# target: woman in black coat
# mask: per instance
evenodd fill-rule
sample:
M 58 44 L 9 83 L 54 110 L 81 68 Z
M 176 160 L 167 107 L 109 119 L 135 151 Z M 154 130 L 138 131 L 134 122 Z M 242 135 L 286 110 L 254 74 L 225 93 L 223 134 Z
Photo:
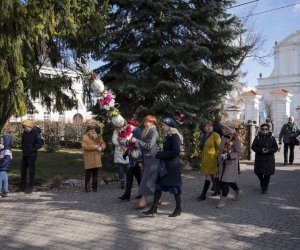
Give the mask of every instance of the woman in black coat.
M 156 158 L 161 160 L 164 164 L 166 169 L 167 174 L 163 177 L 159 176 L 157 180 L 155 189 L 153 205 L 148 211 L 144 212 L 144 214 L 157 214 L 157 206 L 160 199 L 162 191 L 167 192 L 174 194 L 175 199 L 176 203 L 176 207 L 173 213 L 168 216 L 171 217 L 175 217 L 181 214 L 182 211 L 181 206 L 181 190 L 182 178 L 181 180 L 180 154 L 181 136 L 178 132 L 176 128 L 176 123 L 173 119 L 169 118 L 164 118 L 162 128 L 165 134 L 165 138 L 163 147 L 163 151 L 157 151 Z
M 260 181 L 260 185 L 262 189 L 262 194 L 266 194 L 270 180 L 270 176 L 275 173 L 275 159 L 274 154 L 278 151 L 278 147 L 277 143 L 275 139 L 271 134 L 269 124 L 264 123 L 260 127 L 260 132 L 255 138 L 252 144 L 252 150 L 256 153 L 255 156 L 254 172 L 258 177 Z

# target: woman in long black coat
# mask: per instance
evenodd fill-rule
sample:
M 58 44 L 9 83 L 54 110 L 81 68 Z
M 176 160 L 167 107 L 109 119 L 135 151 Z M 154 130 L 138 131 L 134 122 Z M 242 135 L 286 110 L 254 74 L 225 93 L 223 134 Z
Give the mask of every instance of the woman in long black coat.
M 254 172 L 258 177 L 260 181 L 260 185 L 262 189 L 262 194 L 266 194 L 270 180 L 270 176 L 275 173 L 275 159 L 274 154 L 278 151 L 278 147 L 277 143 L 275 139 L 271 134 L 269 124 L 264 123 L 260 127 L 260 132 L 255 138 L 252 144 L 252 150 L 256 153 L 255 156 Z
M 162 177 L 159 176 L 157 180 L 155 189 L 153 205 L 148 211 L 144 212 L 144 214 L 157 214 L 157 206 L 160 199 L 162 191 L 167 192 L 174 194 L 175 199 L 176 203 L 176 207 L 173 213 L 168 216 L 171 217 L 175 217 L 181 214 L 182 211 L 181 206 L 181 187 L 182 183 L 181 174 L 180 158 L 179 160 L 180 153 L 181 137 L 176 128 L 176 122 L 171 118 L 164 118 L 162 128 L 165 134 L 165 138 L 163 147 L 163 151 L 157 152 L 156 157 L 164 162 L 167 174 Z

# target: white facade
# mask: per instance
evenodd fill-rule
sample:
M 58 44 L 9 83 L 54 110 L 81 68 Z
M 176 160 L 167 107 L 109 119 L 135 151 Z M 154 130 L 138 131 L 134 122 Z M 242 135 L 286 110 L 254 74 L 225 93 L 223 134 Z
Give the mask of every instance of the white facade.
M 88 111 L 86 106 L 83 100 L 83 78 L 74 71 L 67 69 L 63 68 L 63 69 L 49 67 L 47 66 L 43 66 L 40 71 L 41 74 L 45 76 L 51 77 L 55 75 L 60 75 L 63 71 L 66 76 L 71 78 L 73 83 L 73 88 L 75 92 L 78 103 L 77 107 L 71 110 L 67 110 L 61 113 L 57 112 L 50 112 L 43 106 L 39 100 L 35 100 L 33 103 L 38 113 L 28 114 L 20 118 L 13 117 L 9 120 L 12 122 L 19 122 L 26 119 L 38 120 L 41 121 L 45 120 L 56 121 L 73 122 L 78 119 L 84 121 L 92 118 L 92 113 Z
M 244 119 L 246 121 L 254 121 L 259 122 L 260 104 L 260 100 L 262 96 L 257 92 L 252 90 L 243 93 L 244 101 L 245 102 Z
M 258 79 L 258 85 L 256 88 L 261 97 L 259 108 L 260 118 L 260 123 L 265 121 L 266 115 L 271 116 L 274 126 L 274 135 L 277 137 L 283 124 L 286 123 L 289 116 L 294 116 L 297 123 L 300 124 L 300 29 L 286 38 L 274 47 L 274 68 L 269 77 L 261 78 Z M 258 103 L 253 99 L 258 98 L 254 95 L 251 97 L 246 97 L 245 110 L 245 117 L 252 116 L 253 112 L 252 111 Z

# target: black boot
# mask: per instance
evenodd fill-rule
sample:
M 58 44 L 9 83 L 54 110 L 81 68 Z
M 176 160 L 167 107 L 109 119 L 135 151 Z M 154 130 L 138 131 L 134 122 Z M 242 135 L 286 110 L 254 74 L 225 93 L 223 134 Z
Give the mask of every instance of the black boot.
M 126 181 L 125 191 L 123 195 L 120 197 L 119 198 L 119 199 L 124 200 L 125 200 L 129 201 L 130 199 L 132 186 L 133 184 L 134 172 L 134 168 L 132 167 L 130 167 L 127 172 Z
M 85 171 L 85 192 L 90 192 L 90 185 L 91 171 L 92 170 L 88 169 L 86 170 Z
M 150 215 L 150 213 L 153 217 L 154 214 L 157 214 L 157 206 L 156 205 L 152 205 L 150 209 L 145 212 L 142 212 L 146 215 Z
M 161 197 L 161 191 L 157 190 L 155 190 L 153 204 L 150 209 L 145 212 L 142 212 L 146 215 L 150 215 L 150 214 L 152 215 L 157 214 L 157 206 Z
M 260 193 L 265 194 L 267 193 L 267 192 L 270 179 L 270 175 L 265 175 L 262 180 L 262 192 Z
M 176 207 L 173 213 L 168 216 L 170 217 L 175 217 L 180 215 L 182 211 L 181 206 L 181 196 L 179 193 L 178 195 L 174 195 L 176 203 Z
M 202 201 L 206 199 L 206 194 L 210 185 L 210 181 L 209 180 L 205 180 L 203 189 L 202 194 L 197 198 L 201 201 Z
M 120 197 L 118 197 L 119 199 L 125 201 L 129 201 L 130 199 L 130 195 L 129 195 L 125 193 Z
M 98 187 L 97 183 L 97 179 L 94 180 L 93 178 L 92 184 L 92 188 L 94 192 L 97 192 L 97 185 Z

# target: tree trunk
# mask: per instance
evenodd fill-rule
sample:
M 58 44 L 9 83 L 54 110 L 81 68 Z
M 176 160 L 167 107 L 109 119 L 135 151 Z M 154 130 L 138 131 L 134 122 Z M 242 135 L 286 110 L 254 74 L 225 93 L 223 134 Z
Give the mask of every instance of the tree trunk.
M 0 95 L 1 99 L 0 110 L 0 131 L 1 133 L 5 125 L 10 118 L 13 114 L 14 102 L 13 97 L 8 93 L 3 93 L 1 94 Z

